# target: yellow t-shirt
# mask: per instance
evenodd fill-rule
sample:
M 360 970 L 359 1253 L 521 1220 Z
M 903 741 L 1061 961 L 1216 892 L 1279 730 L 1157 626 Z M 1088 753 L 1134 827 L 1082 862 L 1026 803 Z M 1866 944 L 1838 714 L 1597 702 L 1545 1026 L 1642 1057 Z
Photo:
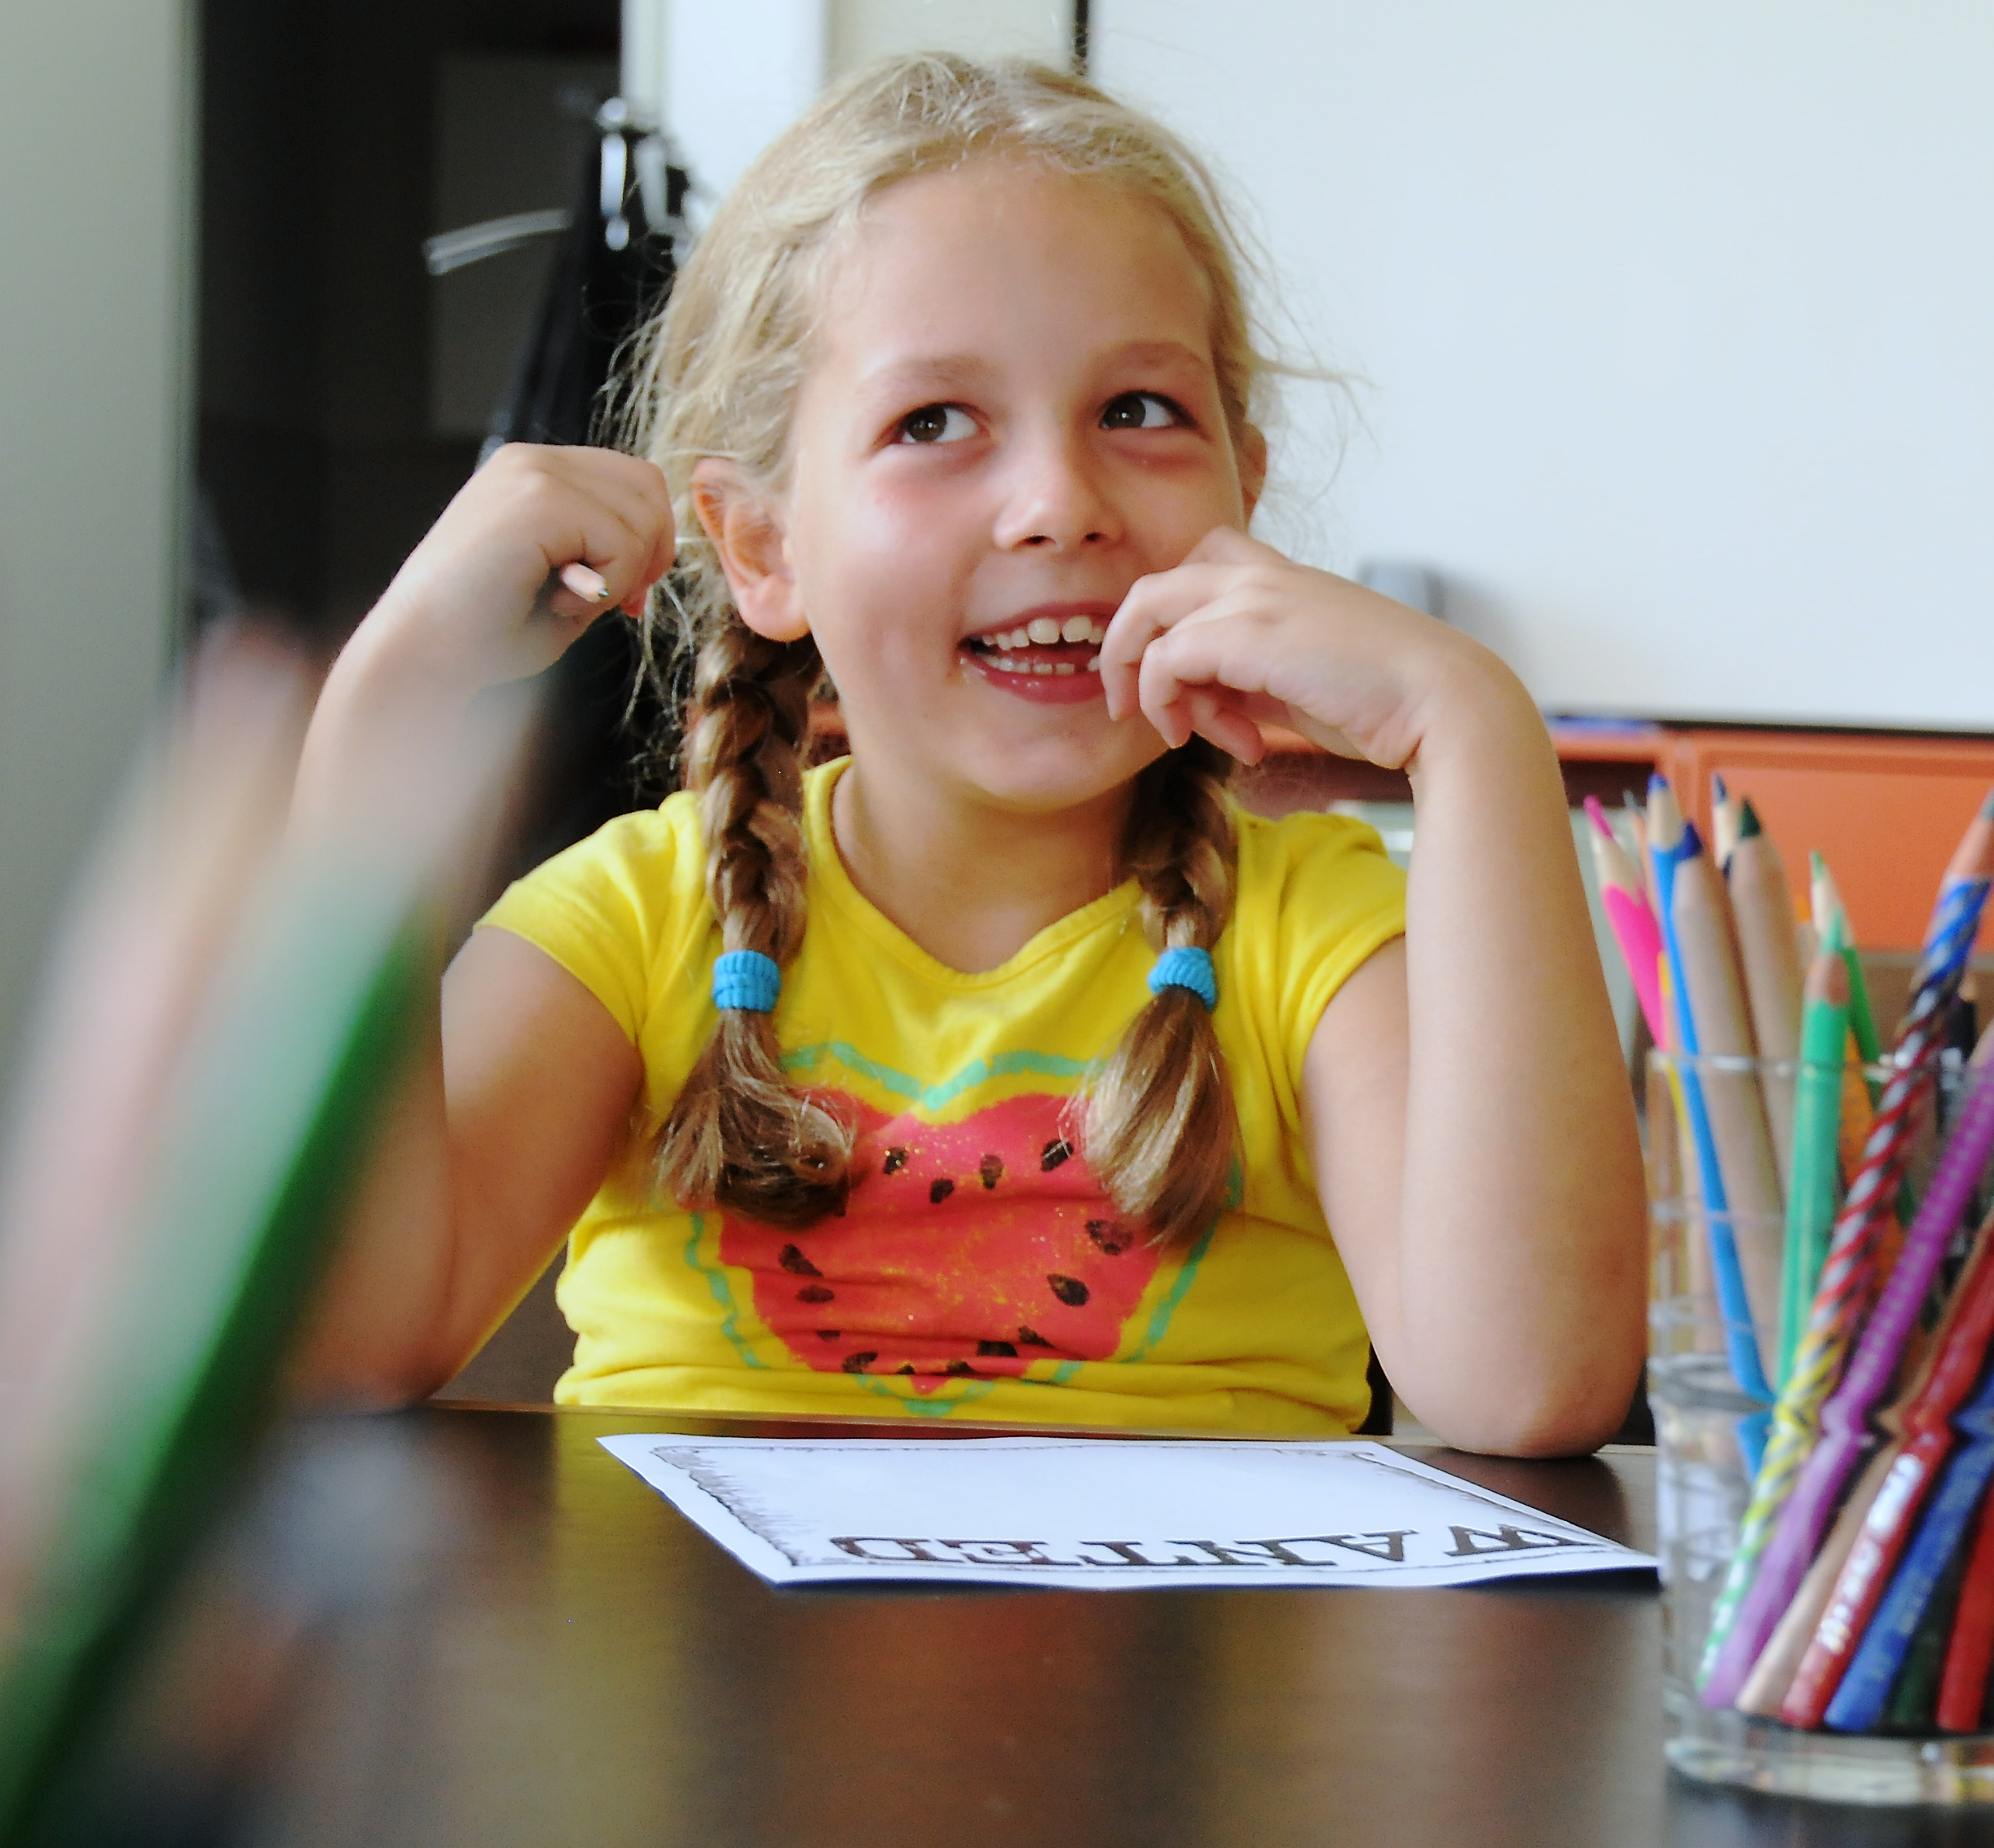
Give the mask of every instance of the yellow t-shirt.
M 862 1123 L 857 1180 L 843 1215 L 800 1233 L 656 1198 L 649 1180 L 650 1145 L 715 1024 L 709 981 L 721 937 L 704 890 L 704 856 L 695 800 L 686 794 L 615 821 L 514 884 L 483 920 L 535 942 L 597 995 L 642 1053 L 646 1077 L 637 1135 L 574 1230 L 558 1297 L 578 1343 L 556 1397 L 567 1403 L 762 1414 L 948 1416 L 1093 1427 L 1343 1434 L 1365 1414 L 1367 1334 L 1314 1190 L 1302 1138 L 1299 1091 L 1304 1054 L 1325 1006 L 1351 971 L 1405 927 L 1403 881 L 1370 828 L 1344 817 L 1299 814 L 1275 823 L 1241 814 L 1235 918 L 1216 947 L 1217 1024 L 1242 1126 L 1234 1201 L 1187 1247 L 1160 1253 L 1120 1217 L 1061 1130 L 1070 1096 L 1145 1002 L 1154 954 L 1140 928 L 1132 881 L 1049 926 L 998 969 L 963 974 L 929 957 L 858 892 L 836 851 L 828 805 L 840 762 L 805 778 L 810 920 L 774 1018 L 796 1082 L 841 1094 Z

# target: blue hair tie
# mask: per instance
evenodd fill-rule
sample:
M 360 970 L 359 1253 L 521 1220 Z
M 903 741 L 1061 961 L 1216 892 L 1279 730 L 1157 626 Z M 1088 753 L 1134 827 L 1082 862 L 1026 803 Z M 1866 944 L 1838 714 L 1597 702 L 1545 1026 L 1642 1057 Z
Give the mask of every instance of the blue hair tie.
M 1197 947 L 1180 946 L 1166 949 L 1159 956 L 1147 980 L 1153 995 L 1168 987 L 1182 987 L 1197 995 L 1209 1012 L 1216 1008 L 1217 989 L 1212 958 L 1208 951 Z
M 766 1014 L 774 1012 L 781 989 L 780 966 L 770 957 L 753 950 L 736 950 L 718 956 L 712 969 L 712 990 L 714 1003 L 721 1010 L 737 1009 Z

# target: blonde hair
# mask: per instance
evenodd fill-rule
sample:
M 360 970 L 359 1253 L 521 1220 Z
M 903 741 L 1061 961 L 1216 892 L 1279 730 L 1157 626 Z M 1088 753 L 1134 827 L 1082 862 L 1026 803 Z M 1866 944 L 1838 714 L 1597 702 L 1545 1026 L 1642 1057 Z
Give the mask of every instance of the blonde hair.
M 847 79 L 762 153 L 715 214 L 625 380 L 624 443 L 666 472 L 682 534 L 670 614 L 654 606 L 645 645 L 653 669 L 667 654 L 654 628 L 677 620 L 676 652 L 694 661 L 682 768 L 701 803 L 710 894 L 726 950 L 755 949 L 785 964 L 801 943 L 806 904 L 800 782 L 810 697 L 823 672 L 814 642 L 771 643 L 742 623 L 692 501 L 692 469 L 702 457 L 725 457 L 765 492 L 781 491 L 792 409 L 807 368 L 825 275 L 872 197 L 896 182 L 988 159 L 1012 159 L 1115 186 L 1166 214 L 1209 284 L 1211 344 L 1219 396 L 1236 446 L 1248 439 L 1256 383 L 1268 368 L 1253 343 L 1242 293 L 1239 243 L 1201 161 L 1165 130 L 1072 75 L 1043 66 L 925 55 L 885 60 Z M 1195 994 L 1167 987 L 1145 1007 L 1087 1086 L 1080 1136 L 1088 1162 L 1123 1211 L 1148 1222 L 1159 1243 L 1197 1235 L 1224 1202 L 1237 1125 L 1213 1021 Z M 770 1016 L 727 1009 L 659 1136 L 657 1183 L 686 1204 L 717 1203 L 774 1224 L 801 1227 L 840 1209 L 849 1183 L 854 1127 L 787 1083 Z M 1139 883 L 1142 925 L 1153 946 L 1214 949 L 1229 916 L 1235 850 L 1224 754 L 1197 739 L 1141 773 L 1121 848 L 1122 873 Z

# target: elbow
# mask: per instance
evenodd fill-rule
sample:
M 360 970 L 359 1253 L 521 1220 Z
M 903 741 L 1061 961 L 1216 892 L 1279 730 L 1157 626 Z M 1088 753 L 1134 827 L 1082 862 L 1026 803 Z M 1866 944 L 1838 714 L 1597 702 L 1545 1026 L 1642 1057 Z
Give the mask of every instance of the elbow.
M 1567 1458 L 1587 1455 L 1612 1439 L 1625 1424 L 1634 1400 L 1642 1362 L 1639 1351 L 1587 1367 L 1541 1374 L 1464 1405 L 1447 1407 L 1425 1421 L 1451 1448 L 1477 1453 L 1527 1459 Z

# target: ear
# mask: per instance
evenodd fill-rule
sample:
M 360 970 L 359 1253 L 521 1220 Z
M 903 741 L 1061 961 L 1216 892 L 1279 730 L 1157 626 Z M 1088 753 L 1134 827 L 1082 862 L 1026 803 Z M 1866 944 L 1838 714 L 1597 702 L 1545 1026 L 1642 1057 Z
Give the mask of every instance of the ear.
M 1246 515 L 1248 525 L 1265 485 L 1269 452 L 1265 435 L 1258 427 L 1249 424 L 1243 426 L 1236 449 L 1237 463 L 1240 477 Z
M 756 633 L 776 642 L 798 640 L 809 631 L 780 516 L 730 461 L 708 456 L 696 464 L 693 476 L 693 497 L 699 521 L 715 548 L 741 618 Z

